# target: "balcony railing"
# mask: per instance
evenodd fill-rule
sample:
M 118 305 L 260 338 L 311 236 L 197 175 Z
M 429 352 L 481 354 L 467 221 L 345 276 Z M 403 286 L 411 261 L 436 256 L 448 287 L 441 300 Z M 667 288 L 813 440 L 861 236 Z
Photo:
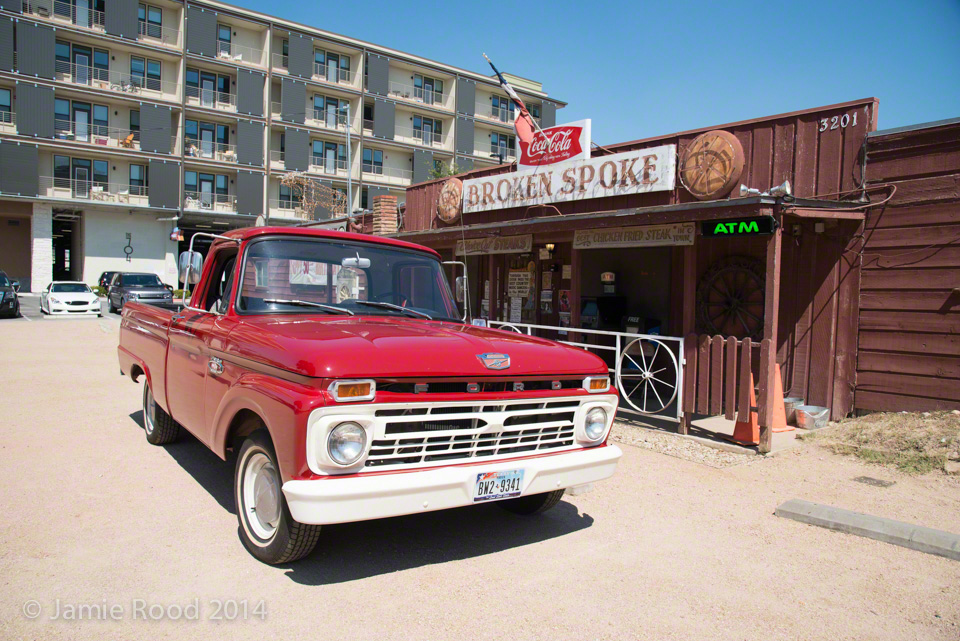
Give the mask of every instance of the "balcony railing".
M 474 149 L 474 154 L 482 157 L 489 158 L 495 162 L 499 162 L 499 154 L 502 154 L 504 162 L 515 160 L 517 156 L 514 149 L 507 147 L 490 145 Z
M 391 81 L 388 90 L 389 95 L 395 97 L 405 100 L 442 108 L 446 108 L 446 100 L 449 95 L 448 93 L 439 92 L 432 89 L 413 86 Z
M 138 31 L 138 39 L 147 41 L 151 43 L 158 43 L 169 47 L 180 48 L 180 33 L 178 29 L 171 28 L 158 25 L 144 21 L 140 21 Z
M 332 64 L 323 64 L 315 62 L 314 65 L 313 76 L 318 79 L 337 84 L 353 84 L 355 77 L 355 72 L 348 69 L 344 69 Z
M 216 109 L 236 112 L 236 97 L 234 94 L 224 93 L 213 90 L 190 86 L 185 87 L 186 95 L 186 101 L 188 105 L 193 105 L 212 109 Z
M 209 192 L 185 191 L 185 197 L 184 208 L 189 210 L 200 211 L 210 211 L 219 212 L 236 213 L 236 199 L 235 195 L 221 194 L 217 194 Z
M 272 64 L 273 68 L 282 69 L 288 69 L 289 63 L 289 56 L 281 53 L 272 53 Z
M 444 144 L 444 135 L 440 133 L 418 129 L 402 125 L 395 125 L 395 139 L 404 142 L 432 147 L 442 147 Z
M 348 123 L 347 115 L 342 113 L 333 113 L 320 109 L 314 108 L 308 111 L 307 116 L 315 126 L 341 131 L 345 131 L 347 127 Z
M 218 58 L 230 60 L 231 62 L 259 66 L 263 66 L 263 54 L 262 50 L 257 49 L 233 43 L 218 41 Z
M 271 165 L 285 166 L 285 152 L 277 150 L 270 150 L 270 159 Z
M 75 26 L 97 30 L 103 32 L 105 23 L 104 12 L 92 9 L 84 9 L 78 8 L 69 2 L 65 2 L 58 0 L 24 0 L 22 4 L 23 12 L 60 22 L 71 24 Z
M 312 155 L 310 161 L 310 171 L 313 173 L 318 173 L 335 176 L 340 175 L 346 176 L 349 172 L 349 167 L 348 162 L 344 159 L 329 159 L 319 155 Z
M 516 112 L 508 107 L 500 106 L 496 107 L 489 102 L 480 101 L 476 101 L 475 105 L 476 109 L 476 116 L 498 121 L 504 123 L 513 123 L 516 117 Z
M 128 129 L 57 119 L 54 122 L 54 135 L 56 139 L 128 150 L 140 150 L 140 132 Z M 177 137 L 171 135 L 171 144 L 169 153 L 176 152 Z
M 314 212 L 307 212 L 297 200 L 293 199 L 270 199 L 268 202 L 270 217 L 278 218 L 302 220 L 324 220 L 342 217 L 346 214 L 319 216 Z
M 14 129 L 16 125 L 16 116 L 15 112 L 9 111 L 0 111 L 0 127 L 7 129 Z
M 237 162 L 237 156 L 236 145 L 197 139 L 187 138 L 185 141 L 185 156 L 190 157 L 217 160 L 217 161 L 235 163 Z
M 39 193 L 40 197 L 68 200 L 78 200 L 95 201 L 128 205 L 148 206 L 148 188 L 144 186 L 136 186 L 123 183 L 116 183 L 44 176 L 39 176 Z
M 366 131 L 371 131 L 372 133 L 374 126 L 374 121 L 369 119 L 363 119 L 363 129 Z
M 178 90 L 177 83 L 128 74 L 113 70 L 87 66 L 83 66 L 57 59 L 55 63 L 55 80 L 128 94 L 176 95 Z
M 387 168 L 369 163 L 362 163 L 361 167 L 364 174 L 374 180 L 379 182 L 404 185 L 409 184 L 413 176 L 413 172 L 410 170 L 391 168 Z

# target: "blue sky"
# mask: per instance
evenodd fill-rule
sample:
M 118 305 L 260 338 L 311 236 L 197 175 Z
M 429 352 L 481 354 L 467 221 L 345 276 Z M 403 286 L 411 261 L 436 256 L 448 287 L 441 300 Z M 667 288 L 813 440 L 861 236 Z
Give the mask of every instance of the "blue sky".
M 558 114 L 558 123 L 592 117 L 593 141 L 606 144 L 869 97 L 880 98 L 879 127 L 883 129 L 960 116 L 960 0 L 853 1 L 753 2 L 575 2 L 568 0 L 515 4 L 508 2 L 310 2 L 299 0 L 227 0 L 235 4 L 479 72 L 489 71 L 480 53 L 487 52 L 502 71 L 540 80 L 548 93 L 570 104 Z

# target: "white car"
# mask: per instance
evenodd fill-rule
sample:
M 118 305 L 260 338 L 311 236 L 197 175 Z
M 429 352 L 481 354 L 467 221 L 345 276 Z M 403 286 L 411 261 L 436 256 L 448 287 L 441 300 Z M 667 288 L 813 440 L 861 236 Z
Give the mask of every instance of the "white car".
M 93 315 L 102 316 L 101 306 L 99 296 L 91 290 L 89 286 L 82 282 L 64 281 L 54 281 L 41 293 L 40 306 L 41 312 L 53 315 Z

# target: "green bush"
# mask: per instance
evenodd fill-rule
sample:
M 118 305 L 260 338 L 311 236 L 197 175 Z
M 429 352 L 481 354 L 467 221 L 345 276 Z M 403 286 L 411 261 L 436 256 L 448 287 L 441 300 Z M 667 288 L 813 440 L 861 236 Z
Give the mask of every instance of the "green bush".
M 92 286 L 93 293 L 94 292 L 100 297 L 105 297 L 107 296 L 107 292 L 105 288 L 98 285 L 94 286 Z
M 175 289 L 173 292 L 173 297 L 176 298 L 185 299 L 190 297 L 191 293 L 189 290 Z

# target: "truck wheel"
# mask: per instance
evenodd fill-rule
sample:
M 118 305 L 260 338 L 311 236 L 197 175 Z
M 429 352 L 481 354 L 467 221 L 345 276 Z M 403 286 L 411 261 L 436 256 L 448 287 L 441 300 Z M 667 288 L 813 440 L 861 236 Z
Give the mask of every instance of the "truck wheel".
M 156 403 L 149 385 L 145 380 L 144 386 L 143 403 L 144 425 L 146 437 L 148 442 L 155 445 L 164 445 L 175 441 L 179 438 L 180 426 L 175 420 Z
M 526 496 L 500 501 L 496 504 L 508 511 L 521 515 L 533 515 L 542 513 L 550 509 L 559 503 L 566 490 L 562 489 L 545 493 Z
M 261 429 L 247 436 L 238 454 L 235 475 L 235 502 L 242 539 L 249 552 L 263 562 L 271 565 L 295 561 L 308 555 L 316 545 L 320 531 L 320 526 L 299 523 L 292 518 L 281 488 L 282 483 L 273 446 L 266 430 Z

